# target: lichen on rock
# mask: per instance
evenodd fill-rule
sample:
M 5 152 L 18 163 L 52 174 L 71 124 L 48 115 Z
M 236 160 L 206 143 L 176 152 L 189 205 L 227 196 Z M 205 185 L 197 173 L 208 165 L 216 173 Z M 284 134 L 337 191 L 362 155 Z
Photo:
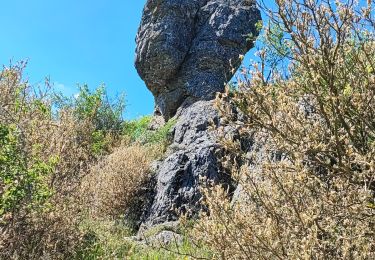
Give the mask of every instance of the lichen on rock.
M 256 7 L 255 1 L 239 0 L 148 0 L 145 7 L 136 40 L 137 44 L 135 65 L 140 75 L 154 96 L 156 103 L 156 111 L 168 119 L 173 116 L 185 99 L 190 98 L 197 100 L 210 100 L 215 97 L 215 93 L 224 91 L 225 85 L 231 78 L 241 62 L 240 55 L 246 54 L 253 46 L 252 38 L 258 35 L 256 24 L 261 19 L 259 11 Z

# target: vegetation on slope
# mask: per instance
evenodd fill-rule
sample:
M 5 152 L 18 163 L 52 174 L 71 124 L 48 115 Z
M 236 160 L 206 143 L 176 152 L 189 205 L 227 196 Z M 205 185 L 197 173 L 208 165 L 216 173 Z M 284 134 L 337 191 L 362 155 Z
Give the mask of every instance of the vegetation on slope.
M 86 85 L 79 87 L 79 93 L 73 98 L 68 98 L 54 92 L 48 81 L 40 88 L 31 87 L 22 77 L 26 64 L 22 63 L 2 69 L 0 76 L 0 145 L 0 259 L 16 258 L 29 259 L 44 257 L 61 258 L 82 258 L 87 259 L 108 258 L 115 253 L 121 259 L 136 249 L 132 243 L 115 236 L 116 232 L 110 238 L 111 230 L 118 230 L 119 234 L 133 235 L 131 227 L 128 222 L 118 221 L 124 218 L 124 212 L 132 204 L 132 200 L 142 187 L 142 185 L 151 175 L 148 169 L 151 162 L 162 155 L 168 132 L 174 123 L 169 123 L 158 131 L 149 131 L 143 119 L 126 123 L 122 119 L 124 104 L 122 97 L 115 102 L 110 102 L 102 86 L 91 92 Z M 136 125 L 137 136 L 128 129 L 131 124 Z M 93 255 L 86 255 L 87 250 Z
M 229 125 L 235 127 L 245 136 L 252 136 L 254 143 L 250 149 L 230 140 L 224 142 L 236 158 L 239 154 L 246 164 L 240 168 L 236 167 L 236 161 L 228 161 L 227 165 L 233 164 L 232 174 L 242 189 L 233 201 L 227 191 L 217 187 L 206 191 L 206 201 L 210 214 L 203 214 L 195 227 L 194 236 L 214 250 L 216 258 L 251 259 L 372 259 L 375 255 L 375 184 L 375 68 L 374 1 L 368 1 L 367 7 L 351 1 L 346 2 L 285 0 L 276 2 L 278 6 L 276 12 L 268 11 L 270 24 L 264 28 L 263 43 L 258 51 L 259 61 L 252 65 L 253 69 L 239 78 L 237 91 L 228 92 L 217 101 Z M 239 113 L 242 119 L 238 125 Z
M 186 238 L 181 247 L 173 245 L 167 249 L 141 246 L 130 239 L 139 223 L 133 221 L 146 184 L 152 177 L 149 167 L 153 160 L 161 157 L 168 142 L 168 134 L 175 122 L 171 121 L 156 131 L 149 129 L 151 116 L 124 123 L 121 117 L 124 107 L 123 99 L 110 103 L 103 86 L 91 92 L 87 86 L 80 87 L 78 96 L 70 99 L 55 93 L 49 83 L 38 89 L 30 86 L 22 77 L 25 63 L 4 68 L 0 74 L 0 258 L 5 259 L 155 259 L 199 258 L 237 259 L 374 259 L 375 215 L 374 189 L 375 169 L 375 69 L 374 0 L 360 6 L 353 2 L 286 0 L 277 2 L 276 12 L 268 12 L 270 24 L 264 27 L 258 52 L 259 58 L 248 72 L 245 68 L 235 87 L 217 99 L 223 116 L 222 122 L 237 128 L 242 135 L 254 137 L 255 144 L 250 147 L 228 140 L 222 140 L 230 155 L 224 165 L 229 167 L 241 190 L 235 197 L 219 186 L 205 190 L 205 200 L 208 210 L 196 221 L 187 220 L 183 233 Z M 238 168 L 238 156 L 245 164 Z

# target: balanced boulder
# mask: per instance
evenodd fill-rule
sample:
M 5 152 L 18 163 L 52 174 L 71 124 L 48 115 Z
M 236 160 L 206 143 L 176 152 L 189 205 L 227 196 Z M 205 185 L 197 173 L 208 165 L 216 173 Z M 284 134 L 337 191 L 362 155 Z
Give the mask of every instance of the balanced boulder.
M 240 56 L 246 54 L 253 46 L 253 41 L 258 34 L 256 23 L 262 18 L 254 0 L 148 0 L 144 9 L 141 23 L 136 40 L 137 46 L 135 64 L 139 74 L 155 97 L 156 113 L 163 115 L 167 119 L 172 117 L 183 102 L 188 98 L 195 100 L 210 100 L 215 97 L 215 93 L 224 91 L 225 85 L 232 77 L 234 73 L 238 68 L 241 62 Z

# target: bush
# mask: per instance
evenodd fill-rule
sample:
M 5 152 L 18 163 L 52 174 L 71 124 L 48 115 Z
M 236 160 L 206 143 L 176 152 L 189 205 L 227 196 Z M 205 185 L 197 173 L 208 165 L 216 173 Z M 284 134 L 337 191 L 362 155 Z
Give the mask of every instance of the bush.
M 105 218 L 116 219 L 120 218 L 125 212 L 130 210 L 137 211 L 141 209 L 142 204 L 133 205 L 133 200 L 139 201 L 140 192 L 144 187 L 152 176 L 149 170 L 151 162 L 161 155 L 161 151 L 160 146 L 156 145 L 148 146 L 142 146 L 138 144 L 134 144 L 129 146 L 122 146 L 118 148 L 111 154 L 92 167 L 90 174 L 86 177 L 83 183 L 83 194 L 88 195 L 88 200 L 87 205 L 90 205 L 90 212 L 92 216 Z M 130 209 L 134 205 L 136 207 Z
M 81 88 L 80 95 L 77 99 L 69 99 L 52 94 L 52 88 L 48 82 L 42 87 L 32 87 L 21 77 L 26 64 L 22 62 L 16 65 L 4 68 L 0 75 L 0 142 L 0 233 L 2 238 L 0 242 L 0 258 L 29 258 L 51 257 L 55 259 L 72 257 L 80 246 L 84 235 L 79 228 L 83 216 L 80 189 L 82 180 L 101 155 L 109 152 L 120 137 L 121 116 L 119 111 L 123 104 L 121 100 L 114 106 L 110 106 L 103 87 L 93 93 L 89 92 L 87 87 Z
M 21 63 L 15 66 L 4 68 L 0 75 L 0 90 L 2 94 L 0 98 L 0 126 L 1 130 L 0 139 L 0 180 L 1 216 L 0 231 L 2 238 L 0 242 L 0 258 L 36 258 L 49 248 L 51 253 L 55 247 L 68 233 L 73 236 L 73 232 L 61 232 L 65 227 L 60 220 L 53 202 L 58 196 L 54 187 L 54 179 L 62 161 L 59 153 L 51 152 L 51 146 L 57 137 L 53 134 L 56 128 L 52 119 L 52 111 L 51 104 L 43 91 L 38 92 L 31 89 L 27 82 L 22 79 L 22 73 L 26 63 Z M 55 251 L 56 255 L 62 252 Z
M 150 124 L 152 120 L 152 116 L 145 116 L 135 120 L 125 121 L 123 125 L 123 131 L 124 135 L 129 137 L 132 142 L 136 141 L 140 139 L 144 136 L 145 136 Z
M 258 52 L 260 62 L 255 63 L 252 70 L 239 79 L 238 90 L 222 96 L 218 104 L 228 123 L 245 135 L 254 137 L 252 147 L 246 147 L 234 141 L 226 148 L 238 158 L 238 151 L 242 151 L 241 159 L 246 164 L 238 169 L 233 161 L 228 161 L 225 165 L 233 165 L 233 177 L 238 181 L 239 187 L 233 199 L 231 194 L 219 187 L 205 190 L 208 211 L 196 225 L 193 235 L 215 250 L 217 258 L 254 259 L 373 259 L 375 254 L 374 240 L 375 232 L 374 188 L 375 170 L 375 98 L 375 67 L 373 3 L 363 7 L 351 2 L 311 1 L 287 0 L 277 2 L 277 11 L 268 13 L 271 25 L 264 29 L 263 39 L 267 40 Z M 240 114 L 241 124 L 236 124 Z M 267 57 L 276 53 L 280 56 Z M 280 64 L 280 57 L 285 65 Z
M 23 102 L 25 96 L 26 86 L 20 83 L 20 75 L 21 67 L 16 68 L 5 68 L 0 75 L 0 89 L 3 94 L 0 98 L 0 187 L 0 230 L 3 235 L 0 244 L 0 249 L 7 248 L 15 239 L 14 234 L 9 234 L 15 230 L 19 221 L 29 216 L 44 206 L 47 199 L 51 194 L 45 181 L 44 181 L 50 170 L 40 157 L 35 148 L 26 143 L 27 136 L 31 135 L 25 126 L 24 121 L 18 119 L 28 115 L 35 115 L 37 121 L 45 119 L 45 114 L 38 108 L 43 106 L 32 100 L 28 100 L 31 106 L 25 106 Z
M 44 163 L 38 157 L 27 158 L 20 144 L 19 135 L 13 125 L 0 125 L 0 200 L 0 223 L 5 224 L 10 224 L 18 214 L 26 214 L 35 210 L 43 210 L 46 202 L 51 195 L 51 192 L 45 180 L 53 170 L 54 163 Z
M 144 144 L 162 144 L 167 145 L 169 141 L 169 135 L 171 130 L 174 126 L 176 122 L 173 118 L 162 126 L 157 129 L 149 129 L 153 119 L 151 116 L 145 116 L 137 120 L 133 120 L 124 122 L 123 127 L 123 134 L 130 139 L 131 142 L 138 142 Z
M 91 140 L 91 150 L 94 155 L 99 156 L 110 152 L 110 148 L 118 141 L 121 134 L 123 120 L 122 116 L 125 105 L 124 100 L 124 95 L 121 95 L 115 102 L 111 102 L 105 90 L 104 85 L 100 86 L 92 92 L 87 85 L 79 86 L 78 87 L 79 92 L 73 98 L 67 98 L 61 94 L 54 94 L 53 98 L 54 104 L 53 104 L 57 109 L 57 117 L 59 117 L 59 113 L 69 111 L 74 119 L 78 121 L 82 121 L 90 124 L 92 129 L 90 134 Z
M 4 68 L 0 75 L 0 155 L 0 259 L 7 259 L 97 259 L 117 257 L 126 257 L 136 254 L 140 257 L 147 258 L 134 243 L 124 240 L 124 236 L 130 236 L 139 223 L 132 223 L 133 218 L 140 218 L 141 207 L 148 199 L 147 186 L 154 177 L 149 168 L 151 162 L 160 156 L 165 147 L 168 133 L 173 124 L 173 120 L 157 131 L 149 130 L 150 117 L 125 124 L 124 131 L 122 122 L 123 98 L 110 102 L 103 86 L 91 92 L 86 85 L 79 88 L 79 93 L 73 98 L 68 98 L 54 92 L 47 79 L 45 87 L 32 87 L 21 77 L 26 64 L 22 62 L 16 65 Z M 147 252 L 159 257 L 161 253 L 155 252 Z

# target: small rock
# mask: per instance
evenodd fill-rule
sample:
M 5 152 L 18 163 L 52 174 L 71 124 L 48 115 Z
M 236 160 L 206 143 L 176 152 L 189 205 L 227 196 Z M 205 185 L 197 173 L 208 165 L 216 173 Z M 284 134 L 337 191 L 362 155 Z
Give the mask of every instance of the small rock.
M 181 245 L 183 241 L 183 237 L 181 235 L 171 231 L 165 230 L 150 238 L 146 241 L 146 243 L 156 247 L 164 247 L 170 245 Z

